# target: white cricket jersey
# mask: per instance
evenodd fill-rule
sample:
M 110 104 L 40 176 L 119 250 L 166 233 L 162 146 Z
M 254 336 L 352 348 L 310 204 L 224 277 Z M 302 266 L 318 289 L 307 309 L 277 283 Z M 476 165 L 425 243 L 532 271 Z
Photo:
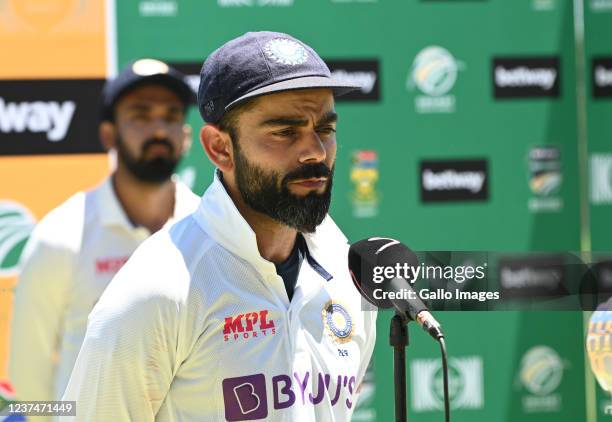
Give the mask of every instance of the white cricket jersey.
M 77 193 L 42 219 L 33 232 L 24 252 L 22 269 L 16 289 L 10 346 L 9 374 L 19 400 L 58 400 L 63 394 L 85 335 L 88 315 L 112 278 L 140 243 L 151 235 L 145 227 L 133 227 L 116 197 L 110 176 L 98 187 L 90 191 Z M 200 198 L 182 183 L 176 182 L 176 190 L 174 216 L 167 224 L 191 213 L 197 208 Z
M 357 390 L 372 354 L 375 341 L 375 312 L 361 310 L 360 296 L 352 284 L 347 265 L 348 241 L 328 216 L 315 233 L 304 235 L 308 251 L 300 269 L 293 299 L 289 302 L 284 284 L 274 265 L 259 255 L 255 234 L 236 208 L 216 175 L 197 211 L 168 230 L 160 231 L 142 244 L 113 280 L 90 315 L 85 339 L 63 399 L 76 401 L 77 421 L 232 421 L 255 420 L 278 421 L 349 421 L 357 400 Z

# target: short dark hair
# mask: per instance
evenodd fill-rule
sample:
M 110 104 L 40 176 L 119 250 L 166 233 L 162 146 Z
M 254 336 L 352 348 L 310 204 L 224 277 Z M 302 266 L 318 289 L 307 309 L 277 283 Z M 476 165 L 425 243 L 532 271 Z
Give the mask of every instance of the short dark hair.
M 223 115 L 219 121 L 217 126 L 221 130 L 228 133 L 232 139 L 234 143 L 238 143 L 238 137 L 239 137 L 237 124 L 240 114 L 253 109 L 257 101 L 257 97 L 244 101 L 232 108 Z

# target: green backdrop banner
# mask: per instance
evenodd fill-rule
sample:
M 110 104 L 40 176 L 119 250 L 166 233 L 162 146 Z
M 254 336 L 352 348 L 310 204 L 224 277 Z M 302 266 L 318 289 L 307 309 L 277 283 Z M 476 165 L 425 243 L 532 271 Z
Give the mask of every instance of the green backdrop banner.
M 604 113 L 611 107 L 612 65 L 609 43 L 610 13 L 606 0 L 592 0 L 584 6 L 587 48 L 585 54 L 575 40 L 574 4 L 562 0 L 484 1 L 438 0 L 215 0 L 197 1 L 159 0 L 132 0 L 117 2 L 118 65 L 146 56 L 167 60 L 184 70 L 197 87 L 199 67 L 206 56 L 224 42 L 247 31 L 264 30 L 287 32 L 315 47 L 337 76 L 360 82 L 362 91 L 339 103 L 338 151 L 332 215 L 352 241 L 373 235 L 395 236 L 416 250 L 568 251 L 581 249 L 581 206 L 579 152 L 587 138 L 578 143 L 580 125 L 576 86 L 581 74 L 576 69 L 584 53 L 590 79 L 592 62 L 602 83 L 596 100 L 589 89 L 587 101 L 590 162 L 598 176 L 612 166 L 612 150 L 607 142 L 612 128 Z M 583 313 L 491 313 L 443 312 L 439 315 L 448 335 L 454 421 L 587 421 Z M 410 419 L 422 421 L 442 420 L 439 354 L 435 344 L 414 327 L 408 352 Z M 391 314 L 384 312 L 379 317 L 379 336 L 369 386 L 354 420 L 393 420 L 392 358 L 387 336 Z M 202 122 L 195 109 L 188 118 L 194 129 L 194 146 L 181 167 L 181 177 L 201 194 L 212 178 L 212 169 L 196 137 Z M 591 207 L 594 247 L 612 249 L 605 216 L 612 202 L 609 176 L 602 187 L 595 190 Z

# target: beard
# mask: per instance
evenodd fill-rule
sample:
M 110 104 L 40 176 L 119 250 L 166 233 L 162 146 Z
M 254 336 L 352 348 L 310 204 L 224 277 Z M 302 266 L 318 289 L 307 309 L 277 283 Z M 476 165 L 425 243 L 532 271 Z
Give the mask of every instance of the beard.
M 140 158 L 136 157 L 129 151 L 123 138 L 118 135 L 117 142 L 117 149 L 118 159 L 133 176 L 139 181 L 151 184 L 161 184 L 169 180 L 178 165 L 180 158 L 174 158 L 174 148 L 171 142 L 167 139 L 149 139 L 143 144 Z M 165 145 L 169 150 L 168 156 L 157 156 L 148 160 L 143 158 L 146 154 L 147 150 L 154 145 Z
M 283 176 L 279 173 L 274 171 L 268 171 L 250 162 L 243 154 L 238 144 L 234 140 L 235 171 L 237 187 L 245 203 L 254 210 L 264 214 L 285 225 L 293 228 L 303 233 L 313 233 L 326 216 L 330 206 L 334 167 L 330 168 L 323 163 L 305 165 Z M 324 192 L 320 193 L 313 191 L 304 196 L 298 196 L 291 193 L 288 186 L 289 182 L 299 179 L 315 178 L 327 177 L 327 182 Z

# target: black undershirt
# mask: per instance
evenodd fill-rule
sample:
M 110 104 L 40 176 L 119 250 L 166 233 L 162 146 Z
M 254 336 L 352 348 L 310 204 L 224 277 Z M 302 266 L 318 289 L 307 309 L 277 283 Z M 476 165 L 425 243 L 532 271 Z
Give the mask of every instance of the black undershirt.
M 305 248 L 306 246 L 303 237 L 298 233 L 294 247 L 288 258 L 283 262 L 279 264 L 275 264 L 277 274 L 282 277 L 286 290 L 290 302 L 293 296 L 300 268 L 305 255 Z

